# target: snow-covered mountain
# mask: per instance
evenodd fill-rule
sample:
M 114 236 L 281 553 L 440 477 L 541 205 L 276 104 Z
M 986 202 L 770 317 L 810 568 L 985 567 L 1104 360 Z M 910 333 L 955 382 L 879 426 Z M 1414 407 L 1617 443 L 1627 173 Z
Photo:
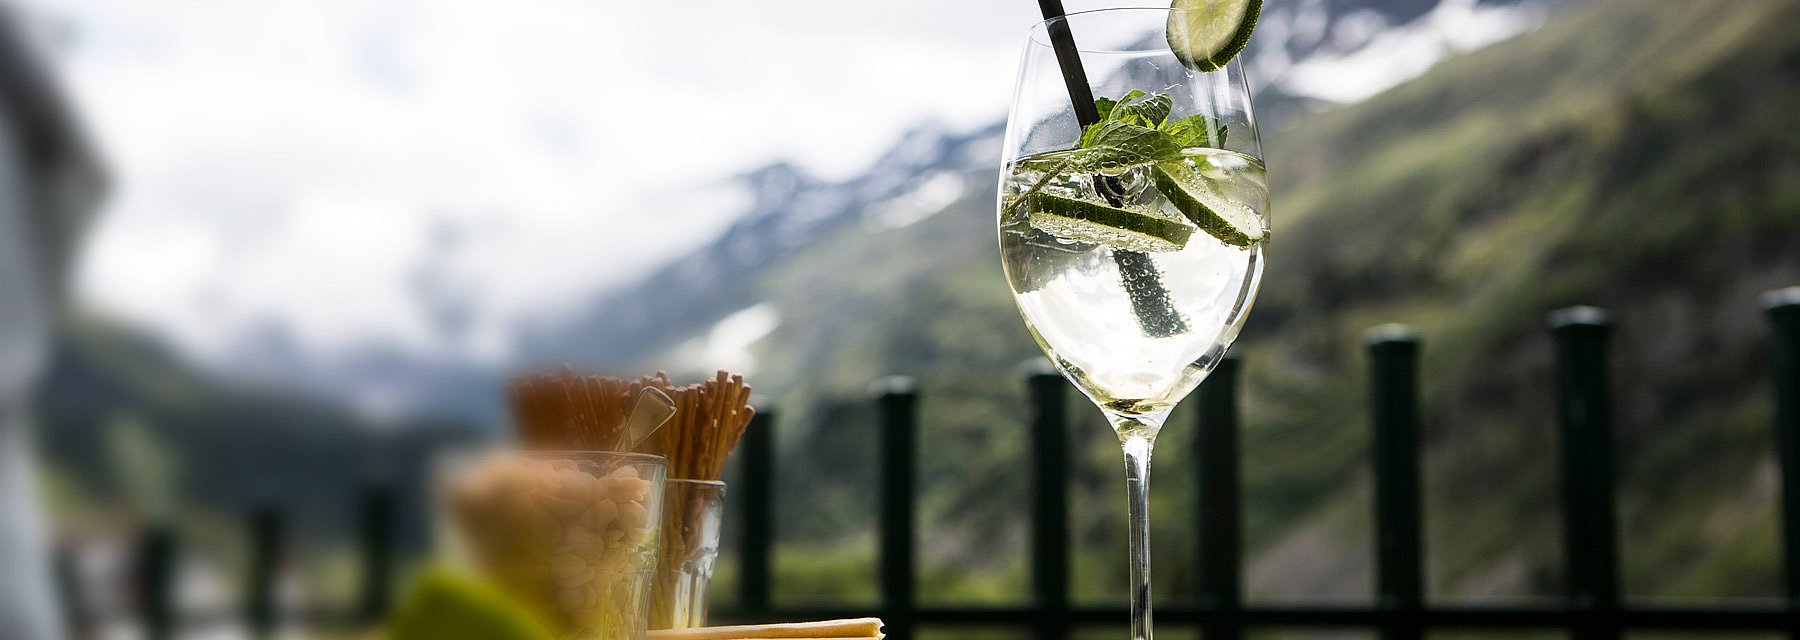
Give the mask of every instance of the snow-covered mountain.
M 1003 121 L 971 131 L 954 131 L 934 124 L 915 128 L 862 174 L 842 181 L 822 181 L 787 163 L 777 163 L 742 174 L 740 181 L 754 194 L 750 208 L 715 243 L 674 261 L 636 285 L 602 295 L 585 312 L 560 325 L 533 330 L 524 350 L 527 359 L 627 363 L 653 357 L 665 364 L 671 354 L 704 353 L 707 340 L 743 340 L 721 322 L 762 302 L 749 292 L 762 267 L 839 231 L 844 225 L 865 225 L 872 230 L 930 215 L 970 191 L 994 188 Z M 1311 111 L 1363 98 L 1415 76 L 1448 55 L 1477 48 L 1527 30 L 1566 0 L 1272 0 L 1267 3 L 1247 58 L 1266 127 L 1274 131 Z
M 974 189 L 991 189 L 1003 126 L 998 124 L 970 132 L 955 132 L 931 125 L 912 130 L 864 173 L 845 181 L 823 182 L 790 165 L 778 163 L 746 173 L 740 179 L 755 193 L 753 206 L 713 244 L 673 262 L 636 285 L 605 295 L 572 323 L 537 335 L 523 349 L 529 358 L 609 363 L 629 362 L 676 347 L 676 343 L 710 330 L 716 322 L 759 301 L 749 295 L 763 268 L 849 225 L 890 226 L 915 222 Z
M 780 323 L 783 311 L 751 291 L 769 266 L 853 227 L 874 231 L 910 224 L 935 214 L 957 199 L 993 188 L 1002 123 L 998 112 L 985 126 L 928 124 L 913 128 L 857 175 L 827 179 L 794 164 L 776 163 L 740 173 L 738 211 L 708 213 L 708 231 L 716 240 L 672 258 L 637 283 L 568 295 L 560 308 L 496 331 L 492 318 L 484 323 L 483 344 L 512 344 L 483 351 L 512 353 L 497 360 L 369 339 L 328 352 L 313 348 L 293 322 L 277 313 L 257 316 L 234 332 L 222 332 L 205 360 L 246 375 L 331 393 L 384 413 L 424 411 L 497 415 L 491 385 L 499 370 L 530 362 L 565 361 L 619 364 L 653 358 L 738 365 L 729 355 Z M 1525 31 L 1568 0 L 1268 0 L 1247 58 L 1266 137 L 1318 109 L 1360 99 L 1418 74 L 1443 57 Z M 385 236 L 417 235 L 415 258 L 401 276 L 372 274 L 364 285 L 399 287 L 383 304 L 412 308 L 436 343 L 454 343 L 499 284 L 463 282 L 455 275 L 469 270 L 470 238 L 494 233 L 480 228 L 446 230 L 440 220 L 409 233 L 396 216 L 386 216 Z M 1070 9 L 1092 8 L 1072 0 Z
M 1264 126 L 1285 127 L 1310 109 L 1363 100 L 1398 83 L 1417 76 L 1448 55 L 1476 49 L 1534 28 L 1547 13 L 1577 0 L 1292 0 L 1267 2 L 1245 60 L 1248 74 L 1257 89 Z

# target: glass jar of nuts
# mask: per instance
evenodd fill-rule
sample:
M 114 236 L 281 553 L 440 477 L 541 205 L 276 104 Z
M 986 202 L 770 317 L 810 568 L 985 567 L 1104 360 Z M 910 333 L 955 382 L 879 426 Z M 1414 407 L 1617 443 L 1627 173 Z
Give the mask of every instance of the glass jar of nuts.
M 464 562 L 534 613 L 551 631 L 561 637 L 584 640 L 641 640 L 647 627 L 649 596 L 656 565 L 665 462 L 660 456 L 616 452 L 530 451 L 486 454 L 451 460 L 444 469 L 446 530 L 450 556 Z

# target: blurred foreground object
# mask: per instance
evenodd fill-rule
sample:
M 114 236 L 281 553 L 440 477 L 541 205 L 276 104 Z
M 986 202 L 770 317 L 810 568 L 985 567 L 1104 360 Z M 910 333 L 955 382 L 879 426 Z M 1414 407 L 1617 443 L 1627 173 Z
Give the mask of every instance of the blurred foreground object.
M 536 450 L 633 450 L 666 458 L 669 489 L 661 517 L 661 547 L 650 612 L 650 629 L 697 627 L 705 624 L 709 587 L 718 550 L 726 485 L 720 481 L 728 456 L 742 438 L 756 412 L 749 404 L 752 390 L 742 376 L 721 370 L 704 382 L 676 387 L 664 371 L 632 380 L 578 373 L 567 365 L 560 371 L 513 377 L 506 389 L 515 427 L 524 446 Z M 664 428 L 633 426 L 645 412 L 644 394 L 652 392 L 668 406 L 659 406 L 651 422 Z
M 422 572 L 389 625 L 385 639 L 390 640 L 551 640 L 552 636 L 526 611 L 511 602 L 509 598 L 480 581 L 455 574 L 446 569 L 434 567 Z
M 559 637 L 599 640 L 641 640 L 647 625 L 647 609 L 656 558 L 656 545 L 666 463 L 660 456 L 613 451 L 535 451 L 496 453 L 453 463 L 447 474 L 450 556 L 473 566 L 479 574 Z
M 39 372 L 48 346 L 53 315 L 60 304 L 79 235 L 101 200 L 104 181 L 96 161 L 57 90 L 23 41 L 23 29 L 10 7 L 0 6 L 0 568 L 0 638 L 60 639 L 48 563 L 29 464 L 23 400 Z

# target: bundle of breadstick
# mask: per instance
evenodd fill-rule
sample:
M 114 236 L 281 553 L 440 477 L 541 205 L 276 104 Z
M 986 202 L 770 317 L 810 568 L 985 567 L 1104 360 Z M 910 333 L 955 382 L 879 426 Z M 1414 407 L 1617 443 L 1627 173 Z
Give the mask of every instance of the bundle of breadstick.
M 661 455 L 668 459 L 668 478 L 714 481 L 721 479 L 727 456 L 737 445 L 755 413 L 749 402 L 751 387 L 745 384 L 742 376 L 719 370 L 714 378 L 703 383 L 670 388 L 666 375 L 659 372 L 655 379 L 675 403 L 676 413 L 669 423 L 651 435 L 641 448 L 643 452 Z
M 667 457 L 669 483 L 665 495 L 657 576 L 652 594 L 650 624 L 652 629 L 688 626 L 703 623 L 707 601 L 706 593 L 716 557 L 724 487 L 715 484 L 722 476 L 726 459 L 742 437 L 756 411 L 748 405 L 751 390 L 740 377 L 720 370 L 714 378 L 701 384 L 666 389 L 675 406 L 675 415 L 664 427 L 650 435 L 640 450 Z
M 660 455 L 668 459 L 667 476 L 673 478 L 714 481 L 721 477 L 726 457 L 739 441 L 756 411 L 748 405 L 751 389 L 740 376 L 719 370 L 715 378 L 699 384 L 673 386 L 665 371 L 633 380 L 593 375 L 579 375 L 566 365 L 560 374 L 548 373 L 515 377 L 508 386 L 508 398 L 516 428 L 524 445 L 532 449 L 620 450 L 627 423 L 640 392 L 647 387 L 657 388 L 674 401 L 675 413 L 668 423 L 637 445 L 637 452 Z
M 543 449 L 616 450 L 631 448 L 637 452 L 663 456 L 667 460 L 666 479 L 718 482 L 727 460 L 756 412 L 749 405 L 751 389 L 740 376 L 723 371 L 704 383 L 674 386 L 664 371 L 635 380 L 579 375 L 566 366 L 560 374 L 541 374 L 514 378 L 507 392 L 521 439 L 527 447 Z M 674 617 L 680 608 L 704 607 L 704 594 L 674 587 L 686 574 L 699 576 L 697 587 L 703 589 L 711 573 L 712 557 L 716 552 L 716 522 L 719 494 L 691 484 L 670 483 L 664 494 L 659 567 L 650 609 L 652 627 L 678 626 Z M 639 423 L 636 400 L 646 387 L 661 391 L 673 404 L 673 415 L 660 428 L 646 435 L 633 434 L 627 423 Z
M 813 622 L 708 627 L 674 630 L 655 630 L 648 633 L 649 640 L 773 640 L 796 639 L 821 640 L 878 640 L 885 637 L 881 630 L 883 622 L 878 618 L 858 618 Z
M 514 377 L 507 385 L 507 395 L 515 429 L 522 445 L 527 449 L 607 451 L 620 450 L 631 443 L 625 442 L 627 420 L 634 408 L 639 393 L 646 387 L 668 388 L 667 377 L 661 373 L 636 380 L 594 375 L 578 375 L 572 367 L 565 366 L 560 373 L 541 373 Z

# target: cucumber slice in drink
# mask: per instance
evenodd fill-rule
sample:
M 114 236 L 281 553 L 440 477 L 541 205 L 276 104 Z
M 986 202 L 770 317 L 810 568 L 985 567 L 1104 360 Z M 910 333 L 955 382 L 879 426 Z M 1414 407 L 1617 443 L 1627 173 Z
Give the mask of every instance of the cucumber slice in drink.
M 1239 247 L 1248 247 L 1265 239 L 1266 233 L 1261 217 L 1251 208 L 1225 198 L 1209 185 L 1206 177 L 1199 174 L 1184 163 L 1174 162 L 1154 165 L 1151 172 L 1157 190 L 1203 231 L 1226 244 Z
M 1196 71 L 1205 72 L 1221 68 L 1240 53 L 1247 45 L 1262 8 L 1262 0 L 1173 0 L 1166 30 L 1168 43 L 1176 57 L 1186 66 Z
M 1162 216 L 1150 211 L 1111 207 L 1101 203 L 1039 192 L 1028 195 L 1025 200 L 1031 226 L 1063 239 L 1092 242 L 1126 250 L 1148 253 L 1176 251 L 1184 248 L 1195 228 L 1185 220 Z

